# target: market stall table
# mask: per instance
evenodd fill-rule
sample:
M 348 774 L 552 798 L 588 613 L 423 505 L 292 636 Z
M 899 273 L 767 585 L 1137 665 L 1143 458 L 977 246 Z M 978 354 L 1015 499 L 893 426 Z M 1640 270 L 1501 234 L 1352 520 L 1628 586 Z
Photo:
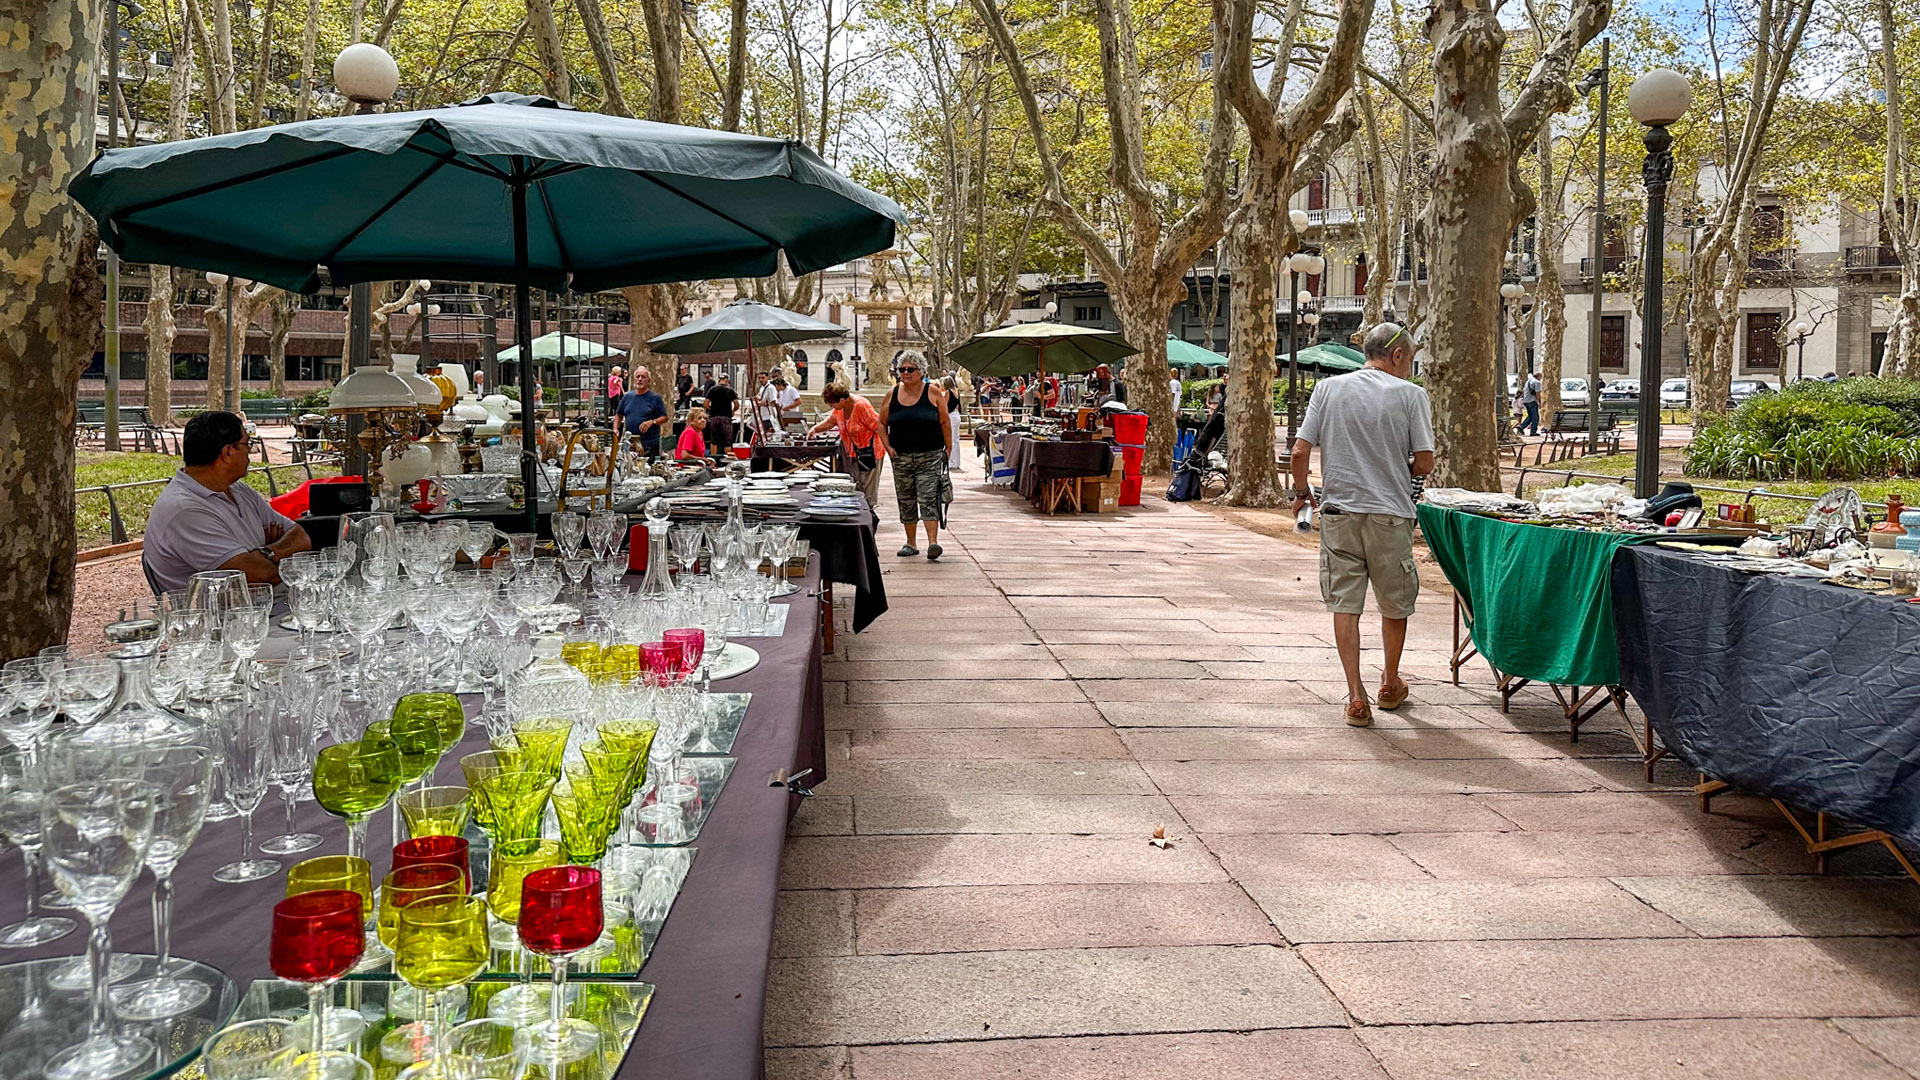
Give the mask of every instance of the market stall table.
M 1618 638 L 1622 680 L 1668 748 L 1704 775 L 1703 799 L 1728 785 L 1768 797 L 1789 817 L 1818 860 L 1828 851 L 1863 843 L 1883 843 L 1917 880 L 1920 876 L 1895 842 L 1920 852 L 1920 787 L 1913 782 L 1920 740 L 1920 609 L 1894 598 L 1867 594 L 1802 577 L 1744 573 L 1677 552 L 1645 546 L 1624 550 L 1612 560 L 1613 626 Z M 1866 831 L 1834 836 L 1826 825 L 1827 814 Z M 1795 812 L 1796 807 L 1816 812 L 1811 829 Z
M 852 473 L 852 462 L 839 438 L 834 438 L 831 442 L 779 445 L 754 445 L 751 455 L 752 469 L 757 472 L 774 470 L 789 471 L 815 467 L 830 471 Z
M 1037 440 L 1027 433 L 1009 432 L 1001 437 L 999 445 L 1006 464 L 1015 474 L 1014 487 L 1020 494 L 1050 513 L 1064 500 L 1079 508 L 1078 483 L 1080 479 L 1105 477 L 1111 474 L 1113 455 L 1111 444 L 1098 440 L 1076 441 Z
M 768 781 L 773 773 L 815 770 L 805 781 L 816 784 L 826 773 L 820 622 L 811 615 L 819 567 L 810 566 L 801 591 L 780 602 L 799 607 L 779 638 L 748 639 L 761 658 L 756 668 L 715 688 L 753 694 L 745 720 L 731 751 L 738 761 L 696 841 L 693 865 L 639 979 L 657 987 L 651 1004 L 617 1077 L 670 1076 L 684 1080 L 754 1080 L 763 1071 L 762 1020 L 780 869 L 787 823 L 799 797 Z M 243 986 L 267 977 L 271 907 L 285 894 L 285 872 L 247 884 L 217 884 L 211 874 L 240 850 L 239 821 L 209 823 L 178 867 L 172 940 L 174 955 L 212 964 Z M 150 951 L 152 938 L 148 879 L 144 876 L 110 922 L 116 948 L 124 953 Z M 282 858 L 283 864 L 345 850 L 342 823 L 305 801 L 296 812 L 298 829 L 320 833 L 327 841 L 316 851 Z M 461 784 L 458 756 L 487 746 L 486 732 L 475 720 L 478 695 L 463 696 L 470 722 L 463 744 L 440 761 L 436 782 Z M 39 948 L 16 950 L 9 961 L 76 954 L 85 943 L 84 930 Z M 0 872 L 0 897 L 18 898 L 25 893 L 23 865 L 11 858 Z M 263 804 L 255 830 L 262 836 L 278 827 L 279 806 Z M 375 842 L 367 851 L 377 880 L 386 871 L 389 855 Z M 265 654 L 285 653 L 289 638 L 271 640 Z M 383 815 L 371 833 L 385 835 Z

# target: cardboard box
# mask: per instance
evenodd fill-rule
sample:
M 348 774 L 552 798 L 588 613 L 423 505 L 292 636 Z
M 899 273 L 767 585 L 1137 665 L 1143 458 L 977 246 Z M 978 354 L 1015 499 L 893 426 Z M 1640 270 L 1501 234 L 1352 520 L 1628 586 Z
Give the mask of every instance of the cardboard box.
M 1081 478 L 1079 494 L 1083 508 L 1089 503 L 1097 502 L 1106 494 L 1111 493 L 1117 496 L 1118 488 L 1109 478 L 1101 477 Z
M 1112 461 L 1108 478 L 1113 481 L 1118 481 L 1124 478 L 1124 456 L 1116 450 L 1112 455 Z
M 1090 513 L 1113 513 L 1118 511 L 1118 489 L 1110 486 L 1104 486 L 1100 489 L 1101 493 L 1097 499 L 1083 496 L 1083 512 Z

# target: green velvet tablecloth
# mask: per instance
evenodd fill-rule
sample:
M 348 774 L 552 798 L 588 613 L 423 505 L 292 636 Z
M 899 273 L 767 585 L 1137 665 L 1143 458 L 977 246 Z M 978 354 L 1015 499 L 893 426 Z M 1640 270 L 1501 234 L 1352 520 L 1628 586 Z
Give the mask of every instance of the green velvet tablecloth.
M 1650 537 L 1520 524 L 1422 503 L 1416 506 L 1420 525 L 1434 558 L 1472 613 L 1472 638 L 1477 650 L 1502 672 L 1538 681 L 1577 686 L 1613 685 L 1621 680 L 1613 619 L 1610 568 L 1615 550 Z

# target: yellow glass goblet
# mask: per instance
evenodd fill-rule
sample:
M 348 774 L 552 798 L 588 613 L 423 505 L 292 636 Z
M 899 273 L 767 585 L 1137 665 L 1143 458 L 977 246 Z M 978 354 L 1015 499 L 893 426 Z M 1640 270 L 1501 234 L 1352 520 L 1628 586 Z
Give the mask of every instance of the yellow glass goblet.
M 448 1027 L 443 1014 L 444 992 L 469 982 L 485 970 L 491 955 L 485 902 L 478 897 L 438 896 L 418 900 L 400 909 L 394 964 L 395 973 L 409 986 L 426 995 L 426 1018 L 423 1023 L 396 1028 L 381 1041 L 382 1056 L 394 1062 L 439 1061 L 441 1037 Z
M 395 801 L 404 819 L 410 836 L 417 837 L 432 835 L 462 836 L 472 815 L 471 792 L 467 786 L 437 786 L 420 788 L 400 795 Z

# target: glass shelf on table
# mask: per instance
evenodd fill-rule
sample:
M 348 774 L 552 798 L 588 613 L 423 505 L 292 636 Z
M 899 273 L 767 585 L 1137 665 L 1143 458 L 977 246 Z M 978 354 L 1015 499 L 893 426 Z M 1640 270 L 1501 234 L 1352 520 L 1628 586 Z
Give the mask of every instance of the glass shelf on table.
M 40 1080 L 44 1064 L 58 1053 L 85 1040 L 90 1012 L 86 987 L 71 992 L 52 989 L 47 981 L 50 974 L 77 958 L 65 956 L 0 965 L 0 1076 L 10 1080 Z M 204 1040 L 228 1022 L 240 1000 L 239 988 L 226 974 L 210 966 L 176 956 L 168 969 L 172 977 L 204 983 L 214 991 L 196 1008 L 180 1016 L 152 1022 L 115 1021 L 121 1030 L 146 1037 L 156 1049 L 140 1067 L 113 1080 L 142 1080 L 173 1075 L 195 1059 Z M 115 953 L 116 961 L 124 956 L 138 961 L 137 969 L 116 983 L 134 982 L 154 977 L 155 956 Z
M 327 1027 L 331 1037 L 340 1040 L 331 1048 L 351 1050 L 376 1067 L 376 1076 L 393 1077 L 401 1065 L 382 1059 L 381 1042 L 390 1031 L 414 1020 L 419 995 L 391 976 L 378 980 L 347 979 L 332 986 Z M 601 1045 L 593 1063 L 578 1062 L 567 1065 L 567 1077 L 611 1077 L 619 1067 L 650 1004 L 655 986 L 644 982 L 577 980 L 569 974 L 567 989 L 570 998 L 569 1015 L 592 1023 L 601 1032 Z M 306 986 L 272 979 L 252 982 L 233 1017 L 234 1022 L 275 1017 L 298 1021 L 308 1014 Z M 487 1003 L 494 995 L 517 983 L 517 979 L 487 974 L 445 997 L 449 1023 L 487 1016 Z M 335 1023 L 335 1012 L 348 1009 L 362 1023 Z
M 683 754 L 680 761 L 696 774 L 698 793 L 686 818 L 684 838 L 671 843 L 654 844 L 643 842 L 635 846 L 650 847 L 683 847 L 696 841 L 738 759 L 731 756 L 699 756 Z

